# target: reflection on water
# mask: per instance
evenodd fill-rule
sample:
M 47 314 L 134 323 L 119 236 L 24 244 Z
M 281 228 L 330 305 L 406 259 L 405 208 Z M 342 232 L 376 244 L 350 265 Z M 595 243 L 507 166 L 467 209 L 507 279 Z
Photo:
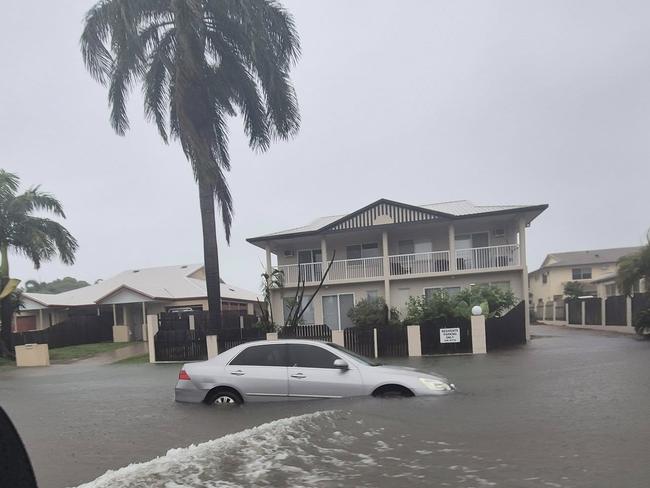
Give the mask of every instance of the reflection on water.
M 133 464 L 116 471 L 111 471 L 79 488 L 194 488 L 284 486 L 290 487 L 379 486 L 391 487 L 408 485 L 481 487 L 502 485 L 502 481 L 508 480 L 507 486 L 544 486 L 567 487 L 571 485 L 531 476 L 527 477 L 516 476 L 509 465 L 501 459 L 487 459 L 473 454 L 462 446 L 456 446 L 448 440 L 421 438 L 416 433 L 395 429 L 378 417 L 364 417 L 350 411 L 328 410 L 281 419 L 197 445 L 170 450 L 166 455 L 145 463 Z

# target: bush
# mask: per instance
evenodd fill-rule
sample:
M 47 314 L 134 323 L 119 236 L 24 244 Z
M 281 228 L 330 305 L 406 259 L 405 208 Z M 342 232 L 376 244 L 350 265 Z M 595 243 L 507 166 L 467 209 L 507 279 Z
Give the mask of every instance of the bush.
M 517 300 L 513 292 L 496 286 L 480 285 L 464 289 L 453 297 L 443 290 L 437 291 L 427 297 L 411 297 L 407 304 L 407 314 L 405 322 L 411 324 L 419 324 L 425 321 L 431 321 L 454 318 L 470 318 L 472 307 L 478 305 L 482 308 L 483 314 L 489 317 L 499 317 L 516 305 Z
M 399 312 L 394 308 L 390 308 L 390 318 L 388 307 L 384 299 L 380 297 L 378 298 L 369 298 L 361 300 L 348 312 L 348 316 L 356 326 L 365 327 L 372 327 L 389 324 L 399 324 Z
M 639 313 L 633 325 L 637 333 L 637 334 L 645 336 L 650 336 L 650 308 L 646 308 Z

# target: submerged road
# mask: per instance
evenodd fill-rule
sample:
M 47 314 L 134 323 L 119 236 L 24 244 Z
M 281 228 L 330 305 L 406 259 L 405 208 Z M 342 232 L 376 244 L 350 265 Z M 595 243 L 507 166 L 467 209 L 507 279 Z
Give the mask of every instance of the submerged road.
M 533 326 L 535 337 L 526 347 L 480 356 L 430 357 L 389 361 L 443 373 L 457 385 L 458 392 L 447 397 L 388 400 L 363 399 L 246 405 L 224 411 L 200 405 L 175 404 L 172 396 L 179 365 L 107 365 L 73 364 L 34 369 L 0 369 L 0 403 L 14 421 L 30 453 L 40 488 L 61 488 L 90 482 L 106 471 L 163 456 L 169 449 L 190 446 L 280 419 L 323 411 L 329 412 L 271 424 L 263 428 L 219 440 L 203 448 L 173 453 L 156 467 L 148 465 L 90 484 L 97 487 L 332 486 L 413 486 L 600 487 L 650 487 L 650 468 L 646 455 L 650 446 L 650 421 L 647 416 L 650 399 L 650 342 L 628 336 L 547 326 Z

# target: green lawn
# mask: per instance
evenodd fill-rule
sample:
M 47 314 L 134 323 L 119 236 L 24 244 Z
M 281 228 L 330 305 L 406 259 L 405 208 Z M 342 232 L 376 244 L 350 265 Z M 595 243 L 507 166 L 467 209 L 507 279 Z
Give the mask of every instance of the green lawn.
M 98 354 L 113 351 L 132 344 L 131 342 L 115 343 L 111 342 L 104 342 L 100 343 L 95 343 L 51 349 L 49 351 L 51 361 L 64 361 L 88 358 Z
M 112 364 L 148 364 L 149 362 L 149 355 L 147 354 L 143 354 L 141 355 L 135 356 L 118 361 Z

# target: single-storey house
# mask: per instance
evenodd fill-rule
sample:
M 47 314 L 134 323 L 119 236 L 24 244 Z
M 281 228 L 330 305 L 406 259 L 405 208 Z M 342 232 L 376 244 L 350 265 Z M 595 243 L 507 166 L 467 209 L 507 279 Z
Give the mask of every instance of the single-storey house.
M 128 270 L 108 279 L 99 281 L 93 285 L 57 294 L 22 293 L 22 307 L 14 317 L 13 331 L 20 331 L 42 329 L 63 321 L 73 315 L 103 315 L 111 318 L 118 334 L 131 340 L 141 340 L 147 315 L 182 309 L 208 310 L 204 265 L 200 264 L 181 265 Z M 246 314 L 253 314 L 259 296 L 254 292 L 233 286 L 222 281 L 221 286 L 222 310 L 227 311 L 234 311 Z

